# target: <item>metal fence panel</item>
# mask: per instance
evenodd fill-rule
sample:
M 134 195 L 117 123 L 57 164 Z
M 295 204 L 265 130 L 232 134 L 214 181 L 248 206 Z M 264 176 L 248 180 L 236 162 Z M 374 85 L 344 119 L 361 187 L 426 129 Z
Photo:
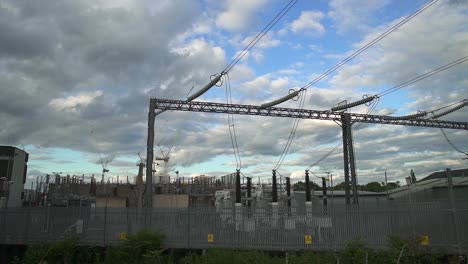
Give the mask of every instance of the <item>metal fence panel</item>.
M 295 250 L 341 250 L 353 239 L 360 238 L 371 248 L 386 248 L 390 234 L 405 238 L 416 239 L 423 235 L 430 236 L 430 248 L 463 253 L 468 253 L 468 206 L 462 202 L 457 202 L 457 206 L 454 210 L 446 203 L 396 203 L 392 204 L 348 206 L 336 204 L 327 208 L 320 205 L 314 205 L 310 211 L 300 206 L 289 208 L 285 206 L 247 207 L 204 207 L 136 209 L 138 208 L 40 207 L 8 208 L 0 211 L 0 242 L 7 244 L 25 244 L 51 242 L 74 236 L 79 237 L 82 243 L 96 245 L 108 245 L 118 243 L 125 234 L 133 234 L 145 228 L 156 231 L 164 236 L 165 247 L 178 248 L 198 248 L 203 249 L 215 247 L 219 248 L 290 251 Z

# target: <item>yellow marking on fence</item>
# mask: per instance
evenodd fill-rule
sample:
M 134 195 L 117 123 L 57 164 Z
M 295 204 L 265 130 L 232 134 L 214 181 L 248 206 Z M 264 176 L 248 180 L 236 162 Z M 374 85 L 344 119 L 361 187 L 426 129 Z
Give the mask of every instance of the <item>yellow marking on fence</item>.
M 426 246 L 430 245 L 429 244 L 429 236 L 427 235 L 422 235 L 420 239 L 420 244 Z
M 304 238 L 305 244 L 312 244 L 312 236 L 310 235 L 305 235 Z
M 120 240 L 127 240 L 127 233 L 125 232 L 121 232 L 120 235 Z
M 208 234 L 207 239 L 209 243 L 213 243 L 214 241 L 214 235 L 212 234 Z

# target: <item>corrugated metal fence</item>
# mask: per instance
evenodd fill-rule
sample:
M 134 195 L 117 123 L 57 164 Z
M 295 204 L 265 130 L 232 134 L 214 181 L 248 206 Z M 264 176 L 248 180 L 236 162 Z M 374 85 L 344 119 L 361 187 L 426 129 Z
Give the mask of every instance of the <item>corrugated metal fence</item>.
M 352 239 L 360 237 L 372 248 L 382 248 L 387 246 L 389 235 L 398 235 L 404 238 L 418 238 L 426 234 L 429 239 L 429 249 L 441 249 L 455 253 L 468 253 L 468 202 L 459 202 L 455 208 L 445 203 L 428 203 L 348 206 L 340 205 L 329 206 L 326 210 L 321 206 L 289 208 L 280 206 L 260 208 L 236 207 L 225 208 L 203 207 L 138 209 L 132 208 L 48 207 L 7 208 L 0 211 L 0 243 L 9 244 L 28 244 L 59 240 L 69 236 L 78 236 L 83 244 L 105 245 L 117 243 L 126 236 L 145 228 L 160 232 L 165 236 L 164 245 L 173 248 L 219 248 L 273 250 L 340 250 Z

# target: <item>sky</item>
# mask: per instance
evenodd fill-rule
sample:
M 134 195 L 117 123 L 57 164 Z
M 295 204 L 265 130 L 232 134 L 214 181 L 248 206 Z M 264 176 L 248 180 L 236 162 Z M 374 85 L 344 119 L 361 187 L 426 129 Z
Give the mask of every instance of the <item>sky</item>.
M 122 0 L 44 1 L 0 0 L 0 145 L 13 145 L 30 153 L 28 183 L 53 172 L 74 175 L 101 175 L 103 161 L 107 161 L 108 177 L 134 177 L 138 170 L 136 164 L 146 152 L 148 106 L 150 97 L 183 100 L 209 82 L 212 75 L 220 73 L 236 55 L 288 2 L 277 0 L 160 0 Z M 326 0 L 310 1 L 300 0 L 229 73 L 233 103 L 257 105 L 277 99 L 305 85 L 426 3 L 421 0 Z M 468 2 L 460 0 L 439 0 L 437 3 L 333 73 L 307 90 L 304 109 L 327 110 L 343 100 L 350 102 L 382 91 L 455 60 L 468 55 Z M 439 129 L 367 124 L 360 127 L 354 134 L 358 183 L 383 182 L 385 170 L 390 181 L 404 181 L 412 168 L 419 179 L 435 171 L 468 167 L 465 156 L 451 148 Z M 168 171 L 173 177 L 178 170 L 180 178 L 198 175 L 220 176 L 234 172 L 236 165 L 231 142 L 227 114 L 218 114 L 167 111 L 156 118 L 155 141 L 170 158 Z M 270 117 L 234 116 L 243 175 L 267 181 L 287 142 L 294 120 Z M 468 98 L 468 61 L 455 67 L 380 98 L 372 114 L 402 115 L 431 110 Z M 333 121 L 301 120 L 289 152 L 278 171 L 283 177 L 290 176 L 295 182 L 304 178 L 304 170 L 341 142 L 341 128 Z M 343 155 L 341 148 L 310 169 L 318 176 L 333 173 L 335 183 L 343 181 Z M 226 103 L 226 78 L 222 85 L 211 89 L 196 100 Z M 464 151 L 468 150 L 468 131 L 444 129 L 453 144 Z M 440 119 L 468 122 L 467 107 Z M 361 106 L 349 110 L 355 113 L 368 113 L 369 106 Z M 279 105 L 294 108 L 299 107 L 297 100 Z M 160 148 L 155 147 L 156 156 L 161 156 Z

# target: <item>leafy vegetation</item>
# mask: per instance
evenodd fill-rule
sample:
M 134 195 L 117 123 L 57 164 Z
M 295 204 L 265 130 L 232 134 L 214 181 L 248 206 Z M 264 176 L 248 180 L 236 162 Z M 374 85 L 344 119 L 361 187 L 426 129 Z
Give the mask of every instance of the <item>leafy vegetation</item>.
M 396 181 L 398 182 L 390 182 L 386 184 L 383 182 L 370 182 L 364 185 L 358 185 L 358 189 L 362 191 L 379 192 L 384 192 L 387 190 L 391 190 L 400 187 L 400 182 Z M 305 183 L 301 181 L 298 181 L 300 182 L 295 183 L 292 188 L 295 191 L 305 191 Z M 345 182 L 341 182 L 333 186 L 333 188 L 326 188 L 330 190 L 332 189 L 335 190 L 345 190 Z M 322 187 L 315 183 L 316 182 L 311 182 L 310 185 L 311 190 L 322 190 Z
M 105 264 L 109 263 L 116 264 L 124 263 L 163 264 L 177 263 L 182 264 L 215 264 L 219 263 L 238 264 L 260 264 L 264 263 L 273 264 L 287 263 L 292 264 L 307 264 L 311 263 L 322 264 L 331 263 L 352 264 L 356 263 L 403 264 L 450 263 L 459 263 L 459 259 L 454 256 L 450 256 L 441 252 L 427 252 L 420 248 L 418 241 L 414 240 L 405 240 L 395 236 L 389 237 L 389 247 L 384 250 L 373 250 L 366 246 L 365 241 L 358 239 L 349 242 L 344 250 L 337 252 L 314 252 L 310 251 L 291 253 L 278 252 L 274 255 L 270 253 L 255 251 L 211 249 L 204 251 L 196 251 L 177 258 L 162 248 L 162 236 L 148 231 L 141 231 L 134 235 L 130 235 L 127 240 L 116 246 L 111 246 L 104 248 L 80 245 L 78 238 L 69 238 L 62 241 L 47 245 L 37 245 L 29 247 L 23 258 L 13 263 L 38 264 L 51 264 L 60 263 L 73 264 L 86 263 Z

